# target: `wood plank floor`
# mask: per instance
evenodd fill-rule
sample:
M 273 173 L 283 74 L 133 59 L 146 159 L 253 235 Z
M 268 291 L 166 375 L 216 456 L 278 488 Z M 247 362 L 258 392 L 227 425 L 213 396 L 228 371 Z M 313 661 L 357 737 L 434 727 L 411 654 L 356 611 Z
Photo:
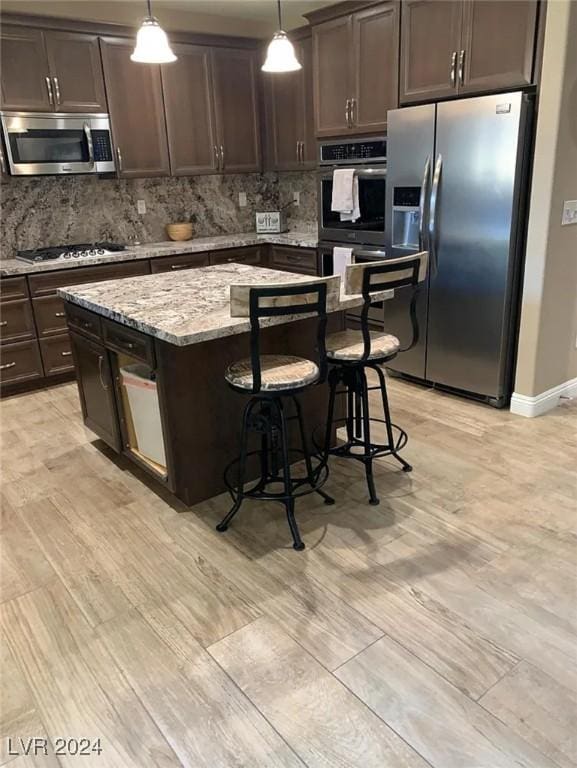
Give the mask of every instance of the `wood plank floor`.
M 390 396 L 395 420 L 410 432 L 405 456 L 416 468 L 407 476 L 393 462 L 380 461 L 375 473 L 382 504 L 369 507 L 361 465 L 335 462 L 327 489 L 338 499 L 332 508 L 312 496 L 298 503 L 297 514 L 307 550 L 294 553 L 282 511 L 273 505 L 245 505 L 225 536 L 213 527 L 229 508 L 225 495 L 189 510 L 154 491 L 133 468 L 110 454 L 82 424 L 74 384 L 0 401 L 2 484 L 0 611 L 1 653 L 0 764 L 18 768 L 42 766 L 262 768 L 310 766 L 316 768 L 577 768 L 577 402 L 567 402 L 541 418 L 530 420 L 398 381 L 390 381 Z M 102 753 L 88 756 L 14 754 L 30 737 L 101 739 Z

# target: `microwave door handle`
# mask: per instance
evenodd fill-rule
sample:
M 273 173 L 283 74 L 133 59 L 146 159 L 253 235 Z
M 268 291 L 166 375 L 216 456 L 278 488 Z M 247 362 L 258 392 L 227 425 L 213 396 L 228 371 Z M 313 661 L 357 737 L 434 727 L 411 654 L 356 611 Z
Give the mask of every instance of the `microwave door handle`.
M 430 200 L 430 207 L 428 227 L 429 241 L 429 248 L 433 274 L 437 275 L 438 265 L 437 238 L 438 234 L 438 204 L 439 188 L 442 170 L 442 155 L 439 154 L 436 161 Z
M 94 156 L 94 151 L 92 138 L 90 126 L 86 121 L 83 125 L 83 128 L 85 135 L 87 143 L 89 158 L 89 164 L 93 167 L 95 163 Z
M 420 222 L 419 223 L 419 250 L 425 250 L 426 248 L 425 241 L 426 243 L 425 232 L 425 209 L 428 189 L 428 185 L 430 177 L 430 162 L 431 158 L 429 154 L 427 158 L 424 169 L 423 177 L 420 194 L 419 207 Z

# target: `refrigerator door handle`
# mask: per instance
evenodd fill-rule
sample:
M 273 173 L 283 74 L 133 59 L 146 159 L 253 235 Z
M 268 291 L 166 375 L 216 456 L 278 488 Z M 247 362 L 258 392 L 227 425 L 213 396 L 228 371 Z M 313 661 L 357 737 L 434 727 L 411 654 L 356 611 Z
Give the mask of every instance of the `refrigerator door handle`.
M 426 249 L 425 226 L 424 217 L 425 219 L 425 211 L 430 175 L 430 165 L 431 157 L 429 154 L 425 164 L 419 202 L 419 213 L 420 217 L 419 230 L 419 247 L 421 251 Z
M 436 161 L 430 199 L 430 206 L 428 227 L 429 233 L 429 249 L 433 274 L 437 274 L 438 264 L 437 241 L 438 217 L 438 201 L 439 187 L 442 169 L 442 155 L 439 154 Z

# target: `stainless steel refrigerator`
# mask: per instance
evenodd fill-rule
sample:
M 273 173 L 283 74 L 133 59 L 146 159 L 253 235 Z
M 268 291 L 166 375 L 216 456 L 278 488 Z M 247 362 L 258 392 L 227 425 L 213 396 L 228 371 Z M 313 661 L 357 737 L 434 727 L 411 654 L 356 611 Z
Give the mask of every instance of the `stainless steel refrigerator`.
M 418 344 L 408 352 L 400 354 L 391 366 L 394 371 L 479 397 L 499 406 L 508 403 L 516 343 L 518 291 L 522 268 L 532 109 L 532 96 L 515 92 L 398 109 L 388 112 L 388 152 L 386 226 L 386 249 L 391 258 L 424 249 L 430 252 L 429 276 L 420 293 L 418 309 L 420 336 Z M 401 293 L 385 305 L 385 329 L 399 336 L 404 344 L 410 337 L 409 296 Z

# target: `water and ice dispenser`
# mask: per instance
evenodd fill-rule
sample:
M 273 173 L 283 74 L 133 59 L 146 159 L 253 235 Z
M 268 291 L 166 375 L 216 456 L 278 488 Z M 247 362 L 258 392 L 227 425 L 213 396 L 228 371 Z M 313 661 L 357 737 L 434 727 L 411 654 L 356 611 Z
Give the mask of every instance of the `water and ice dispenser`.
M 392 244 L 393 248 L 419 251 L 420 204 L 421 187 L 394 187 L 393 192 Z

